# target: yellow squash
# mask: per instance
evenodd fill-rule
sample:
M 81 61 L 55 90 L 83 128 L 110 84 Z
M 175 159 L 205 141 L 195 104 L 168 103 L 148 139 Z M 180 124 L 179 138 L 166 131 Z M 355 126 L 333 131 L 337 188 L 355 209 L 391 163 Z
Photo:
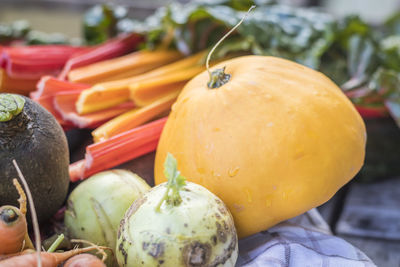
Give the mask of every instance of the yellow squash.
M 366 130 L 362 119 L 351 103 L 336 85 L 323 74 L 293 62 L 273 57 L 255 56 L 245 56 L 223 62 L 215 68 L 226 67 L 225 72 L 231 76 L 226 83 L 219 87 L 211 89 L 207 86 L 209 76 L 206 71 L 193 78 L 185 87 L 173 107 L 161 137 L 157 151 L 155 165 L 155 184 L 164 183 L 163 165 L 167 152 L 172 153 L 176 158 L 182 173 L 188 180 L 203 185 L 223 200 L 233 214 L 239 236 L 244 237 L 266 229 L 284 220 L 300 214 L 327 201 L 360 170 L 365 157 Z

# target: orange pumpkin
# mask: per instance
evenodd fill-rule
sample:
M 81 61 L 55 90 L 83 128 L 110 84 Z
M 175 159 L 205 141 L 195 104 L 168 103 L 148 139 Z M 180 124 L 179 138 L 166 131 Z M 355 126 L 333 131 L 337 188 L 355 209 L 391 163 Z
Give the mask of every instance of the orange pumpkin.
M 164 183 L 163 164 L 168 151 L 175 156 L 182 174 L 190 181 L 203 185 L 223 200 L 233 215 L 239 236 L 244 237 L 266 229 L 284 220 L 298 215 L 327 201 L 360 170 L 365 157 L 366 130 L 362 119 L 349 100 L 333 82 L 321 73 L 296 63 L 275 57 L 255 56 L 245 56 L 223 62 L 215 68 L 226 67 L 226 83 L 212 90 L 206 85 L 209 77 L 206 71 L 193 78 L 185 87 L 173 107 L 161 137 L 157 151 L 155 165 L 155 184 Z

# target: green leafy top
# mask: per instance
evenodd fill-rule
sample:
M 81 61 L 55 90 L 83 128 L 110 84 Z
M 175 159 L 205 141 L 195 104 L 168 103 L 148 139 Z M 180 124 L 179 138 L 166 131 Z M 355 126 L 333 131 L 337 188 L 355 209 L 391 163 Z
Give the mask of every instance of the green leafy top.
M 334 35 L 333 28 L 334 18 L 328 14 L 304 8 L 295 8 L 279 5 L 273 5 L 266 1 L 242 1 L 242 5 L 238 8 L 237 1 L 195 1 L 185 4 L 175 2 L 165 7 L 159 8 L 154 14 L 143 21 L 132 20 L 130 24 L 125 23 L 123 31 L 144 33 L 147 38 L 147 47 L 151 49 L 167 42 L 172 47 L 177 49 L 186 54 L 191 54 L 212 47 L 229 30 L 233 28 L 243 17 L 246 11 L 253 5 L 258 6 L 245 21 L 216 51 L 215 58 L 220 58 L 229 53 L 237 52 L 264 55 L 273 55 L 291 59 L 311 67 L 318 67 L 320 55 L 324 52 L 332 41 Z
M 175 158 L 174 158 L 172 154 L 168 153 L 164 165 L 164 175 L 168 180 L 167 185 L 167 189 L 165 193 L 156 207 L 156 211 L 160 213 L 160 208 L 165 200 L 168 205 L 177 206 L 180 204 L 182 200 L 179 191 L 186 185 L 185 178 L 181 175 L 179 170 L 177 170 L 177 162 Z
M 25 103 L 25 99 L 22 97 L 18 95 L 12 94 L 0 94 L 0 122 L 5 122 L 9 121 L 22 112 Z

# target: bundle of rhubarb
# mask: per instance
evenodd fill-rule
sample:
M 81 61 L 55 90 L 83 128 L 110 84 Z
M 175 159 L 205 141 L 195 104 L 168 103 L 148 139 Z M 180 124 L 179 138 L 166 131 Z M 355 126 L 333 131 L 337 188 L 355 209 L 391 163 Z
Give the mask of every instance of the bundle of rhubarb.
M 203 60 L 205 53 L 203 52 L 188 57 L 184 57 L 176 51 L 162 50 L 147 51 L 143 50 L 120 57 L 75 69 L 68 74 L 69 82 L 62 83 L 78 86 L 76 82 L 85 82 L 90 85 L 75 94 L 75 98 L 70 97 L 70 102 L 54 99 L 54 106 L 65 122 L 72 123 L 79 127 L 88 127 L 100 125 L 91 132 L 95 143 L 87 147 L 85 159 L 71 165 L 71 180 L 87 177 L 94 173 L 117 165 L 155 150 L 162 129 L 165 122 L 165 118 L 146 124 L 148 122 L 166 116 L 186 82 L 205 69 Z M 92 119 L 90 123 L 78 123 L 81 119 L 94 117 L 105 119 L 101 122 Z M 112 79 L 117 72 L 120 79 L 112 80 Z M 64 108 L 57 101 L 65 104 Z M 119 114 L 112 113 L 119 110 Z M 69 110 L 70 116 L 66 116 Z
M 71 165 L 71 179 L 74 181 L 88 176 L 99 171 L 115 166 L 131 159 L 155 150 L 165 119 L 158 120 L 140 127 L 139 126 L 167 115 L 170 109 L 186 82 L 205 69 L 204 61 L 205 51 L 186 57 L 181 53 L 175 50 L 160 49 L 150 50 L 135 50 L 143 39 L 138 34 L 123 35 L 91 48 L 87 48 L 71 56 L 57 76 L 53 75 L 42 75 L 37 85 L 37 89 L 30 93 L 30 97 L 51 112 L 65 130 L 73 128 L 84 128 L 93 129 L 92 133 L 94 144 L 88 146 L 85 159 Z M 125 151 L 130 153 L 121 153 L 121 149 Z

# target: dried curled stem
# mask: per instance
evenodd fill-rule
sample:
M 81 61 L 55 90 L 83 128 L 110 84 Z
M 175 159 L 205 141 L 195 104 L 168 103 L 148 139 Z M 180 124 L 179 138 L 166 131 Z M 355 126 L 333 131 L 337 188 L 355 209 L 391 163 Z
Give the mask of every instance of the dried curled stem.
M 18 191 L 19 197 L 18 201 L 20 206 L 19 209 L 20 210 L 22 214 L 26 215 L 27 209 L 27 200 L 26 195 L 22 187 L 18 181 L 18 180 L 14 178 L 13 181 L 13 183 L 17 191 Z
M 107 255 L 104 250 L 108 250 L 113 251 L 110 248 L 102 246 L 97 245 L 89 241 L 80 239 L 71 239 L 70 241 L 74 243 L 78 243 L 87 244 L 94 248 L 98 250 L 98 253 L 102 255 L 102 259 L 101 259 L 104 263 L 107 258 Z
M 38 267 L 42 267 L 42 263 L 41 256 L 40 251 L 41 253 L 41 243 L 39 225 L 35 208 L 31 192 L 25 178 L 24 177 L 15 159 L 12 160 L 12 161 L 15 168 L 17 172 L 19 177 L 21 180 L 26 192 L 30 205 L 31 214 L 35 238 L 35 242 L 37 257 Z

